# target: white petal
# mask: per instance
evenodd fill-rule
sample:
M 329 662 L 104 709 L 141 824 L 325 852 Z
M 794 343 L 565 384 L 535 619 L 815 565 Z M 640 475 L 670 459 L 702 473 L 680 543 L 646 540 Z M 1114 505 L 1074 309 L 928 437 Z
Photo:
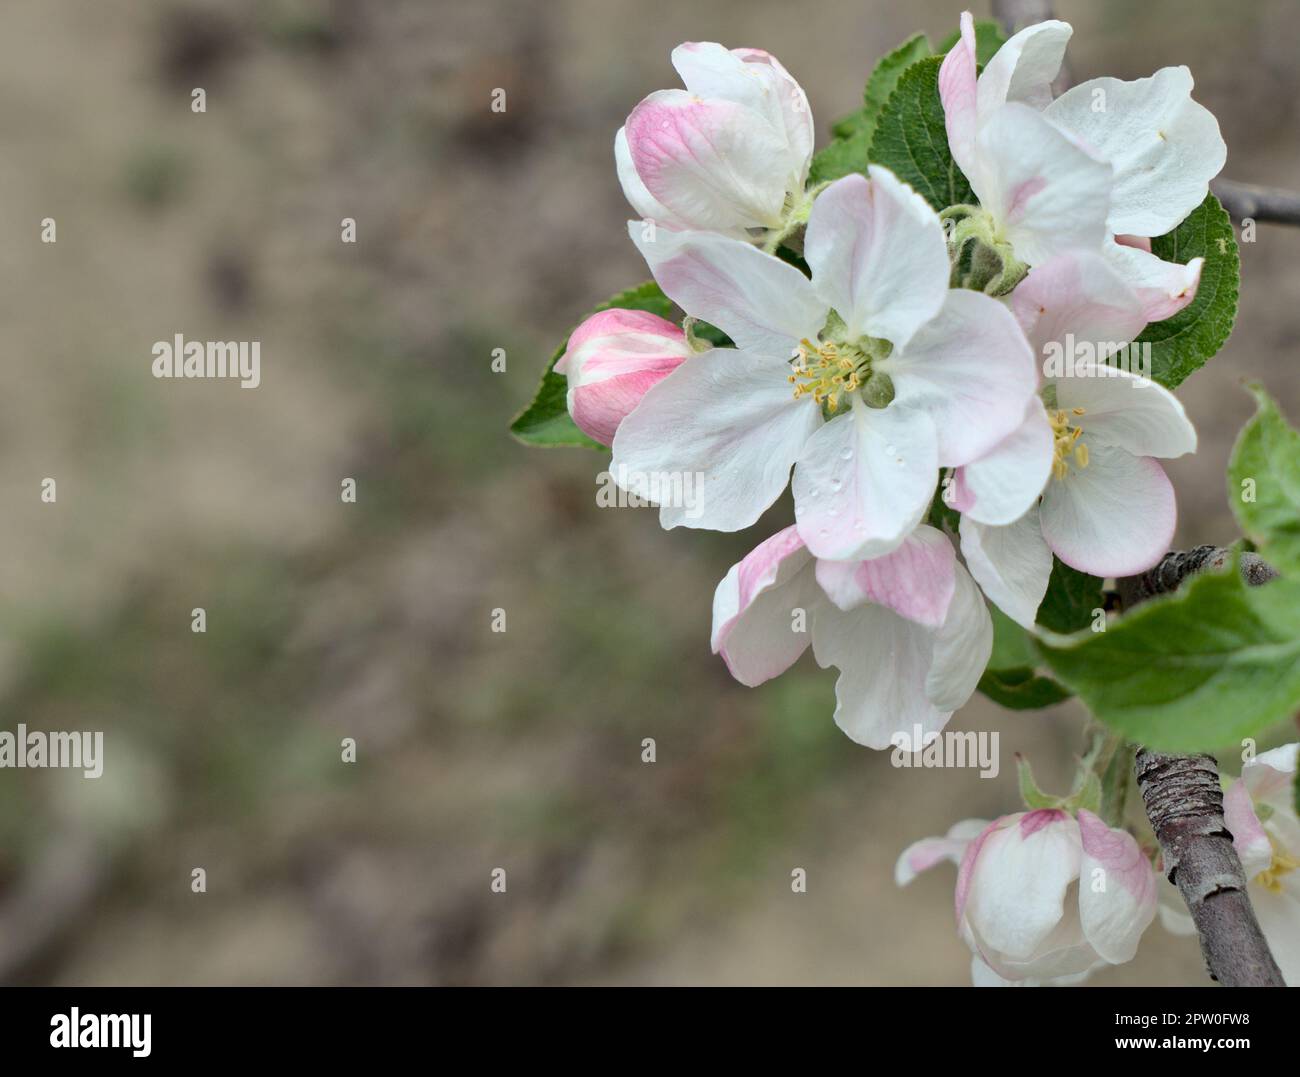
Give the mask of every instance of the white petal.
M 751 525 L 785 488 L 790 469 L 810 435 L 821 423 L 820 411 L 810 399 L 793 400 L 783 361 L 731 349 L 716 349 L 694 356 L 648 391 L 634 411 L 621 424 L 614 439 L 611 475 L 624 489 L 661 503 L 661 523 L 666 529 L 678 526 L 734 531 Z M 670 503 L 654 494 L 656 485 L 682 494 Z
M 1088 443 L 1089 465 L 1081 469 L 1072 465 L 1065 479 L 1048 483 L 1040 509 L 1043 536 L 1059 558 L 1073 568 L 1102 577 L 1121 577 L 1137 574 L 1155 565 L 1167 551 L 1177 522 L 1174 491 L 1159 463 L 1150 457 L 1138 457 L 1112 446 Z
M 870 165 L 870 181 L 857 173 L 835 181 L 816 198 L 807 226 L 803 248 L 817 292 L 845 320 L 850 338 L 865 336 L 887 339 L 900 348 L 920 327 L 938 313 L 948 292 L 949 262 L 942 225 L 929 204 L 887 170 Z
M 1068 23 L 1055 20 L 1049 20 L 1026 27 L 1002 45 L 981 74 L 978 83 L 978 101 L 981 120 L 992 114 L 998 107 L 1008 101 L 1021 102 L 1040 111 L 1051 102 L 1051 85 L 1059 72 L 1072 29 Z
M 1196 451 L 1197 435 L 1180 401 L 1164 387 L 1146 378 L 1106 365 L 1081 366 L 1074 376 L 1059 379 L 1056 383 L 1057 400 L 1060 407 L 1069 410 L 1082 408 L 1084 412 L 1072 421 L 1081 428 L 1090 447 L 1100 442 L 1121 448 L 1136 456 L 1174 458 Z
M 926 680 L 926 694 L 939 711 L 954 711 L 965 704 L 973 693 L 988 663 L 992 647 L 992 622 L 983 598 L 968 572 L 958 564 L 955 568 L 955 589 L 945 622 L 935 637 L 933 658 Z
M 1251 890 L 1251 899 L 1261 928 L 1287 985 L 1293 987 L 1300 986 L 1300 894 L 1292 885 L 1277 893 L 1258 887 Z
M 945 124 L 951 156 L 964 173 L 969 175 L 975 163 L 975 138 L 978 127 L 976 104 L 977 89 L 976 39 L 971 13 L 963 12 L 960 18 L 960 37 L 944 58 L 938 76 L 938 88 L 945 115 Z
M 1033 508 L 1017 521 L 1005 526 L 986 526 L 963 514 L 959 527 L 962 554 L 971 573 L 991 602 L 1024 628 L 1031 629 L 1048 586 L 1052 567 L 1052 553 L 1041 532 L 1038 509 Z
M 982 126 L 977 139 L 977 155 L 981 165 L 969 178 L 982 204 L 1000 224 L 1017 257 L 1033 267 L 1053 256 L 1076 248 L 1097 249 L 1109 235 L 1106 224 L 1111 180 L 1111 166 L 1090 156 L 1067 136 L 1027 105 L 1012 103 L 997 109 Z
M 1149 322 L 1159 322 L 1169 318 L 1192 302 L 1197 292 L 1204 259 L 1199 257 L 1183 264 L 1164 261 L 1149 251 L 1109 240 L 1100 248 L 1107 261 L 1136 293 L 1142 306 L 1144 318 Z
M 1077 137 L 1115 169 L 1109 224 L 1111 232 L 1157 237 L 1170 231 L 1206 199 L 1209 181 L 1223 169 L 1227 151 L 1214 115 L 1191 98 L 1193 79 L 1187 67 L 1164 67 L 1148 78 L 1131 81 L 1100 77 L 1074 87 L 1047 106 L 1045 117 Z
M 1010 296 L 1011 308 L 1025 332 L 1044 378 L 1051 380 L 1073 361 L 1101 361 L 1136 338 L 1147 322 L 1137 295 L 1098 251 L 1073 251 L 1053 257 L 1031 271 Z
M 932 499 L 937 480 L 936 434 L 933 423 L 925 413 L 908 411 L 895 404 L 882 409 L 870 408 L 855 394 L 850 413 L 831 420 L 808 439 L 795 470 L 792 488 L 799 531 L 816 557 L 844 561 L 882 556 L 894 550 L 922 519 Z
M 764 118 L 747 107 L 722 99 L 705 100 L 681 90 L 660 90 L 646 97 L 628 116 L 625 127 L 632 165 L 648 192 L 690 228 L 717 230 L 774 226 L 779 225 L 787 194 L 786 173 L 771 166 L 787 157 L 784 132 L 776 132 Z
M 919 330 L 908 346 L 876 364 L 876 369 L 889 375 L 894 384 L 896 404 L 929 413 L 938 435 L 938 461 L 941 466 L 960 466 L 981 457 L 1019 427 L 1038 384 L 1033 357 L 1021 329 L 1008 309 L 996 300 L 971 290 L 949 290 L 939 314 Z
M 958 865 L 967 846 L 989 823 L 985 819 L 968 819 L 956 823 L 944 837 L 933 837 L 922 839 L 909 845 L 900 856 L 895 866 L 895 883 L 900 887 L 908 885 L 917 875 L 945 861 Z
M 796 661 L 811 642 L 807 629 L 795 631 L 811 621 L 808 601 L 818 601 L 808 568 L 812 559 L 792 526 L 764 541 L 731 569 L 715 591 L 713 610 L 712 650 L 721 654 L 733 676 L 743 684 L 753 687 L 780 674 Z M 793 614 L 797 608 L 806 611 L 802 620 Z
M 1079 878 L 1081 852 L 1078 825 L 1061 810 L 1039 810 L 1007 818 L 1007 823 L 987 836 L 975 859 L 963 915 L 982 944 L 986 960 L 996 957 L 1010 962 L 1026 962 L 1037 956 L 1066 916 L 1065 899 L 1070 886 Z
M 978 523 L 993 525 L 1009 524 L 1019 519 L 1035 506 L 1050 476 L 1054 454 L 1052 430 L 1041 400 L 1035 395 L 1027 404 L 1022 424 L 987 453 L 956 471 L 954 478 L 955 493 L 951 501 L 951 506 Z
M 957 584 L 955 552 L 947 536 L 933 527 L 921 524 L 891 553 L 870 560 L 849 562 L 818 560 L 815 577 L 825 593 L 840 609 L 849 610 L 867 601 L 883 605 L 913 622 L 937 628 L 945 623 Z
M 654 229 L 652 238 L 646 238 L 641 222 L 629 222 L 629 232 L 663 291 L 688 313 L 724 330 L 739 347 L 788 361 L 800 339 L 817 336 L 824 324 L 827 306 L 814 293 L 810 281 L 796 268 L 741 241 L 702 232 L 675 232 L 660 228 Z
M 933 631 L 902 618 L 883 606 L 868 603 L 846 612 L 828 603 L 819 607 L 813 622 L 813 651 L 820 666 L 835 666 L 841 671 L 836 683 L 837 705 L 834 716 L 836 724 L 855 742 L 878 750 L 892 746 L 894 736 L 905 735 L 910 741 L 917 726 L 923 739 L 941 730 L 951 715 L 935 707 L 926 694 L 925 683 L 933 655 Z
M 1292 795 L 1294 778 L 1300 756 L 1300 744 L 1291 743 L 1255 756 L 1243 764 L 1241 775 L 1242 780 L 1249 790 L 1253 802 L 1266 804 L 1281 812 L 1294 814 Z
M 1156 879 L 1149 862 L 1132 836 L 1125 831 L 1108 827 L 1099 817 L 1085 810 L 1079 810 L 1078 817 L 1082 846 L 1080 877 L 1080 915 L 1084 933 L 1088 941 L 1101 957 L 1114 965 L 1133 959 L 1142 934 L 1156 914 Z

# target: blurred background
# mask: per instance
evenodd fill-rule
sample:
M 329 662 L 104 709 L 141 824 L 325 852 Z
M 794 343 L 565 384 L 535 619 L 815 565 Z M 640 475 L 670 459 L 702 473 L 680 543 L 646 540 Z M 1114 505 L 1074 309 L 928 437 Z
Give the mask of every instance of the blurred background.
M 1067 786 L 1083 723 L 1075 707 L 1008 714 L 977 695 L 953 727 L 1001 731 L 1002 772 L 897 770 L 832 725 L 834 675 L 805 658 L 787 676 L 754 691 L 735 684 L 708 648 L 712 588 L 733 561 L 790 516 L 787 503 L 742 536 L 660 530 L 653 510 L 597 510 L 594 452 L 527 450 L 505 434 L 555 346 L 595 302 L 648 276 L 629 240 L 611 153 L 613 133 L 642 95 L 677 84 L 668 51 L 683 39 L 771 49 L 807 89 L 820 134 L 856 104 L 873 61 L 918 28 L 937 41 L 956 27 L 961 3 L 579 0 L 509 4 L 492 0 L 7 0 L 1 40 L 0 321 L 7 377 L 0 398 L 0 485 L 6 507 L 0 575 L 0 729 L 103 730 L 107 764 L 97 782 L 63 770 L 0 770 L 0 982 L 77 984 L 968 983 L 969 954 L 952 929 L 952 868 L 895 890 L 892 865 L 904 846 L 964 818 L 1016 810 L 1013 752 L 1029 754 L 1044 787 Z M 1141 75 L 1186 62 L 1229 143 L 1228 176 L 1294 185 L 1300 172 L 1300 70 L 1290 3 L 1064 2 L 1074 77 Z M 1252 408 L 1238 381 L 1254 375 L 1300 420 L 1300 231 L 1264 226 L 1242 250 L 1242 307 L 1234 338 L 1180 393 L 1201 433 L 1201 453 L 1173 463 L 1183 545 L 1234 539 L 1223 477 L 1231 442 Z M 262 341 L 262 385 L 153 379 L 150 347 L 174 336 Z M 1196 943 L 1152 926 L 1134 962 L 1095 978 L 1104 983 L 1203 983 Z M 42 218 L 57 219 L 57 244 L 39 242 Z M 357 220 L 357 244 L 340 243 L 341 218 Z M 41 503 L 42 478 L 57 478 L 57 503 Z M 207 90 L 207 113 L 190 112 L 192 88 Z M 807 870 L 808 893 L 791 893 L 792 869 Z M 507 893 L 489 891 L 492 869 L 507 870 Z M 356 738 L 357 762 L 340 761 L 342 738 Z M 644 737 L 656 738 L 657 763 L 640 762 Z M 190 631 L 194 607 L 207 610 L 207 633 Z M 346 477 L 357 480 L 357 504 L 339 500 Z M 193 868 L 207 871 L 207 893 L 191 892 Z M 506 113 L 489 110 L 493 89 L 507 90 Z M 506 349 L 507 372 L 491 372 L 493 349 Z

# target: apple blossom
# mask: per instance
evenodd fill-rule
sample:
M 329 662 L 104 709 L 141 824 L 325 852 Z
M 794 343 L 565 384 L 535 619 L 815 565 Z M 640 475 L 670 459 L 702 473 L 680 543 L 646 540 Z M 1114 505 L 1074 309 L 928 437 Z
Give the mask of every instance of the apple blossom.
M 605 445 L 611 444 L 619 425 L 650 388 L 694 353 L 681 328 L 654 314 L 640 310 L 609 309 L 590 316 L 570 334 L 565 351 L 553 369 L 568 378 L 567 403 L 570 415 L 584 433 Z
M 660 522 L 728 531 L 750 526 L 781 493 L 794 466 L 795 513 L 801 536 L 815 557 L 849 561 L 886 554 L 912 532 L 929 507 L 940 466 L 958 466 L 979 458 L 1019 425 L 1036 384 L 1032 356 L 1016 320 L 1003 305 L 985 295 L 948 289 L 949 267 L 942 227 L 929 205 L 888 171 L 872 166 L 869 178 L 851 174 L 821 192 L 809 216 L 804 246 L 812 281 L 794 267 L 741 241 L 705 233 L 677 233 L 630 224 L 631 233 L 663 291 L 688 313 L 722 329 L 738 346 L 695 356 L 651 389 L 617 432 L 613 461 L 631 473 L 702 473 L 704 510 L 695 521 L 665 504 Z
M 1209 182 L 1223 167 L 1227 152 L 1214 116 L 1191 98 L 1193 79 L 1186 67 L 1163 68 L 1150 78 L 1131 81 L 1101 78 L 1082 83 L 1053 100 L 1051 84 L 1058 72 L 1072 28 L 1056 19 L 1025 28 L 1004 44 L 977 78 L 973 21 L 969 12 L 961 15 L 961 37 L 942 63 L 940 85 L 951 152 L 992 221 L 994 235 L 1009 244 L 1019 259 L 1032 266 L 1072 245 L 1099 251 L 1136 290 L 1148 321 L 1167 319 L 1194 298 L 1203 261 L 1198 258 L 1185 265 L 1164 262 L 1151 253 L 1149 238 L 1169 233 L 1205 199 Z
M 806 210 L 804 189 L 814 144 L 813 120 L 804 91 L 773 56 L 759 49 L 727 49 L 713 42 L 685 43 L 673 50 L 672 61 L 687 89 L 656 91 L 637 105 L 615 137 L 617 172 L 626 197 L 639 214 L 667 228 L 709 230 L 748 240 L 780 233 Z
M 1029 402 L 1022 425 L 989 453 L 955 473 L 951 505 L 963 513 L 959 527 L 963 556 L 987 596 L 1022 626 L 1031 627 L 1049 581 L 1053 553 L 1071 567 L 1100 577 L 1133 575 L 1154 565 L 1168 549 L 1177 517 L 1173 488 L 1156 458 L 1174 458 L 1196 450 L 1196 434 L 1181 405 L 1171 392 L 1145 377 L 1099 360 L 1132 340 L 1145 324 L 1139 299 L 1097 253 L 1077 252 L 1057 257 L 1031 271 L 1009 300 L 1036 354 L 1061 356 L 1083 350 L 1084 357 L 1067 363 L 1045 384 L 1043 398 Z
M 834 562 L 815 559 L 793 525 L 771 536 L 730 569 L 715 591 L 711 644 L 736 679 L 752 688 L 788 669 L 811 643 L 818 665 L 838 667 L 836 723 L 854 742 L 878 749 L 890 747 L 896 734 L 937 733 L 974 691 L 992 649 L 992 627 L 988 611 L 973 581 L 957 561 L 950 541 L 938 530 L 922 524 L 893 553 L 870 561 Z
M 1108 827 L 1099 817 L 1083 808 L 1074 815 L 1064 809 L 1048 808 L 1007 815 L 981 827 L 981 820 L 968 820 L 954 826 L 944 838 L 926 838 L 905 849 L 894 872 L 898 885 L 907 885 L 918 873 L 946 860 L 959 864 L 955 901 L 959 933 L 975 955 L 972 972 L 976 986 L 1026 982 L 1047 983 L 1077 982 L 1095 969 L 1132 960 L 1141 935 L 1156 914 L 1156 878 L 1136 841 L 1126 831 Z
M 1241 775 L 1228 789 L 1224 799 L 1224 819 L 1248 880 L 1248 892 L 1256 917 L 1288 986 L 1300 986 L 1300 869 L 1300 820 L 1295 812 L 1294 787 L 1300 744 L 1292 743 L 1253 757 L 1243 764 Z M 1162 925 L 1178 934 L 1195 934 L 1195 925 L 1172 885 L 1162 889 L 1160 911 Z

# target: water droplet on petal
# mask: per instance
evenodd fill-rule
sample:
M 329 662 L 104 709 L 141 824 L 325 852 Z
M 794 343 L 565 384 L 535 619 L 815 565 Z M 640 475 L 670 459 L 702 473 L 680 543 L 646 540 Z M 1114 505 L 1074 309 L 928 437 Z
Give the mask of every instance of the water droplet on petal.
M 838 492 L 842 487 L 842 482 L 838 478 L 832 480 L 831 484 L 831 488 L 833 492 Z
M 840 454 L 842 459 L 846 461 L 851 460 L 853 456 L 853 450 L 850 448 L 844 448 Z
M 886 446 L 886 454 L 891 456 L 895 454 L 897 450 L 895 446 L 891 444 Z

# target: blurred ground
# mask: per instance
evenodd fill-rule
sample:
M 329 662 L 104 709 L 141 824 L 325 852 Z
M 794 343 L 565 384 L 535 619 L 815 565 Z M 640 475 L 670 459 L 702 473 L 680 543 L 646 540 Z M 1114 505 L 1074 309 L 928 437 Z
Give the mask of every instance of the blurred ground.
M 555 343 L 596 300 L 644 278 L 611 162 L 612 134 L 641 95 L 676 82 L 667 54 L 682 39 L 711 39 L 772 49 L 807 89 L 820 132 L 854 105 L 873 60 L 918 27 L 937 40 L 956 26 L 959 3 L 555 2 L 9 0 L 0 48 L 0 109 L 8 141 L 0 171 L 0 320 L 8 376 L 0 404 L 0 486 L 8 508 L 0 573 L 0 728 L 104 729 L 108 765 L 98 783 L 57 771 L 0 771 L 0 981 L 72 983 L 966 983 L 968 954 L 951 929 L 952 871 L 894 890 L 891 866 L 904 845 L 964 817 L 1015 810 L 1013 751 L 1029 753 L 1045 786 L 1064 784 L 1082 723 L 1073 708 L 1010 715 L 977 697 L 954 725 L 1002 732 L 1002 775 L 897 769 L 841 737 L 831 722 L 833 675 L 810 662 L 758 691 L 737 686 L 707 650 L 712 587 L 757 537 L 661 532 L 651 512 L 595 510 L 595 453 L 529 451 L 504 436 Z M 1228 142 L 1230 176 L 1289 184 L 1300 167 L 1299 82 L 1290 4 L 1060 4 L 1075 27 L 1073 74 L 1139 77 L 1164 64 L 1188 63 Z M 1233 538 L 1222 478 L 1232 440 L 1251 408 L 1238 380 L 1257 376 L 1300 419 L 1300 233 L 1263 226 L 1243 254 L 1243 309 L 1231 344 L 1181 392 L 1203 438 L 1199 455 L 1174 463 L 1184 544 Z M 191 339 L 261 339 L 263 386 L 153 380 L 150 345 L 181 331 Z M 1154 926 L 1134 963 L 1098 978 L 1101 983 L 1200 983 L 1197 947 Z M 58 244 L 37 242 L 45 216 L 57 218 Z M 341 218 L 357 219 L 357 245 L 339 243 Z M 58 504 L 38 500 L 44 476 L 58 478 Z M 341 478 L 357 478 L 358 504 L 340 503 Z M 658 763 L 640 763 L 641 738 L 657 738 Z M 338 761 L 344 736 L 360 744 L 355 766 Z M 792 868 L 808 870 L 808 894 L 790 893 Z M 507 894 L 488 892 L 494 867 L 508 870 Z M 208 893 L 190 893 L 191 868 L 206 868 Z M 208 90 L 207 114 L 190 112 L 192 87 Z M 195 606 L 207 608 L 207 635 L 189 631 Z M 488 110 L 495 87 L 508 90 L 507 113 Z M 495 607 L 507 610 L 508 632 L 488 630 Z M 508 373 L 489 371 L 496 347 L 507 349 Z

